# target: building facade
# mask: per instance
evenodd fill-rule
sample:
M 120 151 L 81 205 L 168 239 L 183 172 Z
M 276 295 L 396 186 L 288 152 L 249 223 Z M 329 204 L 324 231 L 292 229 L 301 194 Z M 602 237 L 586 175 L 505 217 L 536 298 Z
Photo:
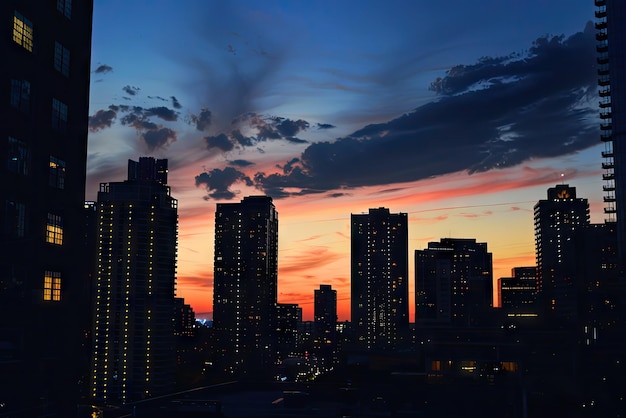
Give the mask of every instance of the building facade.
M 535 303 L 537 290 L 537 270 L 536 266 L 529 266 L 527 267 L 513 267 L 511 277 L 504 277 L 499 279 L 500 287 L 499 286 L 501 308 L 511 315 L 537 315 Z
M 416 324 L 424 325 L 433 324 L 450 324 L 458 326 L 470 326 L 478 324 L 493 306 L 493 278 L 492 255 L 487 248 L 487 243 L 480 243 L 473 239 L 443 238 L 438 242 L 429 242 L 427 249 L 415 251 L 415 317 Z
M 85 190 L 93 1 L 89 0 L 60 1 L 7 0 L 0 3 L 3 61 L 0 77 L 0 150 L 3 184 L 0 190 L 0 310 L 0 377 L 0 414 L 20 410 L 22 414 L 46 413 L 52 416 L 68 416 L 75 411 L 79 396 L 77 383 L 88 370 L 88 360 L 83 351 L 86 320 L 89 316 L 87 265 L 82 263 L 88 258 L 83 245 L 83 209 Z
M 535 246 L 536 250 L 538 299 L 540 309 L 546 314 L 561 317 L 571 317 L 575 314 L 576 286 L 576 265 L 575 236 L 577 232 L 588 225 L 590 217 L 588 200 L 576 197 L 576 188 L 566 184 L 562 184 L 548 189 L 547 194 L 547 199 L 538 201 L 534 207 Z
M 176 354 L 175 348 L 175 285 L 177 246 L 177 200 L 171 196 L 166 174 L 167 160 L 156 160 L 143 156 L 138 162 L 129 160 L 128 181 L 101 184 L 98 194 L 98 263 L 94 294 L 93 352 L 90 396 L 94 401 L 110 404 L 122 404 L 172 392 L 175 382 Z M 140 171 L 152 172 L 147 176 L 137 176 Z
M 595 0 L 596 10 L 595 15 L 596 19 L 597 59 L 599 106 L 601 121 L 600 131 L 601 140 L 606 146 L 602 153 L 604 174 L 603 174 L 607 221 L 617 223 L 618 254 L 622 270 L 626 265 L 626 205 L 624 204 L 626 197 L 626 93 L 626 34 L 623 29 L 623 24 L 626 17 L 626 4 L 620 0 Z
M 368 214 L 351 214 L 351 320 L 353 327 L 355 344 L 363 350 L 392 350 L 398 348 L 404 341 L 408 333 L 408 225 L 406 213 L 390 213 L 388 208 L 369 209 Z
M 337 291 L 333 289 L 331 285 L 321 284 L 319 288 L 314 290 L 314 348 L 322 360 L 323 365 L 330 365 L 334 363 L 336 359 L 337 341 Z
M 213 326 L 220 341 L 219 350 L 220 366 L 224 372 L 234 374 L 245 374 L 264 370 L 276 361 L 275 342 L 278 263 L 278 214 L 271 198 L 266 196 L 248 196 L 239 203 L 218 203 L 215 216 L 214 290 L 213 299 Z

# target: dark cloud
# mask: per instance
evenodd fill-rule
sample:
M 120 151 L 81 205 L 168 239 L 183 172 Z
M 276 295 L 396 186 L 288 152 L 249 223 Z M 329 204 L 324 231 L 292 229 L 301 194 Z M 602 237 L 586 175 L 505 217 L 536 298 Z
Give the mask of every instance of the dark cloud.
M 317 123 L 316 125 L 317 129 L 322 130 L 326 129 L 330 129 L 335 128 L 335 126 L 331 124 L 325 123 Z
M 206 200 L 214 199 L 215 200 L 232 200 L 239 193 L 236 191 L 232 191 L 231 188 L 236 183 L 243 183 L 248 186 L 252 186 L 253 184 L 252 180 L 245 174 L 231 167 L 226 167 L 224 170 L 214 169 L 208 172 L 204 172 L 195 177 L 195 181 L 196 187 L 204 187 L 208 193 L 204 198 Z
M 225 134 L 220 134 L 215 136 L 208 136 L 204 138 L 205 140 L 207 149 L 211 150 L 216 148 L 224 152 L 230 151 L 235 147 Z
M 238 159 L 237 160 L 233 160 L 229 162 L 229 165 L 233 166 L 242 167 L 247 167 L 253 165 L 254 165 L 254 163 L 246 160 Z
M 287 188 L 299 189 L 296 195 L 364 186 L 406 182 L 459 171 L 477 172 L 513 166 L 533 158 L 553 157 L 573 153 L 598 144 L 597 129 L 599 123 L 596 105 L 595 43 L 593 26 L 589 24 L 585 31 L 568 37 L 544 37 L 535 41 L 527 54 L 483 59 L 472 65 L 459 65 L 449 70 L 445 77 L 435 80 L 431 88 L 439 94 L 439 99 L 391 121 L 367 126 L 346 137 L 330 142 L 315 143 L 306 148 L 297 164 L 291 164 L 288 173 L 267 175 L 261 172 L 255 175 L 256 186 L 273 197 L 285 197 Z
M 105 74 L 113 71 L 113 69 L 111 66 L 104 64 L 100 64 L 94 71 L 95 73 L 100 74 Z
M 131 96 L 135 96 L 140 90 L 140 88 L 134 86 L 127 85 L 121 89 L 126 93 Z
M 172 122 L 177 120 L 178 115 L 175 111 L 163 106 L 153 107 L 145 110 L 145 117 L 155 116 L 164 120 Z
M 203 107 L 198 115 L 191 115 L 191 122 L 196 125 L 196 129 L 200 131 L 204 131 L 208 129 L 211 125 L 212 115 L 211 111 Z
M 296 144 L 300 144 L 309 143 L 309 141 L 302 139 L 294 137 L 288 137 L 290 138 L 285 138 L 288 142 Z
M 171 96 L 172 104 L 172 106 L 176 109 L 181 109 L 182 107 L 182 106 L 175 96 Z
M 117 116 L 116 107 L 111 107 L 107 110 L 102 109 L 97 111 L 94 115 L 89 117 L 89 129 L 92 133 L 100 130 L 111 126 L 113 121 Z
M 147 146 L 149 151 L 153 151 L 157 149 L 166 147 L 177 140 L 176 136 L 176 132 L 168 128 L 160 127 L 162 128 L 157 128 L 148 130 L 143 133 L 142 137 L 145 142 Z

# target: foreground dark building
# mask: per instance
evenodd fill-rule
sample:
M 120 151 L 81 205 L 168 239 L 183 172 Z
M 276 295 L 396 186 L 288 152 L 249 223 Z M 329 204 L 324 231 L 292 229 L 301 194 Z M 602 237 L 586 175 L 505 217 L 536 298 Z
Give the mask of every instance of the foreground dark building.
M 3 182 L 0 192 L 0 310 L 0 412 L 22 411 L 23 415 L 71 416 L 69 410 L 76 409 L 80 379 L 87 371 L 87 355 L 82 349 L 89 316 L 87 265 L 81 264 L 89 258 L 83 245 L 83 209 L 85 188 L 93 1 L 89 0 L 40 1 L 36 0 L 7 0 L 0 2 L 2 64 L 0 72 L 0 151 Z
M 276 359 L 275 344 L 278 261 L 278 214 L 271 198 L 266 196 L 248 196 L 239 203 L 228 203 L 218 204 L 215 216 L 214 287 L 213 302 L 213 326 L 219 341 L 218 366 L 222 372 L 239 375 L 243 374 L 266 373 Z
M 101 184 L 98 194 L 98 265 L 94 294 L 93 352 L 90 382 L 90 395 L 94 402 L 106 404 L 122 404 L 168 393 L 174 389 L 176 364 L 175 313 L 179 303 L 175 298 L 175 286 L 178 218 L 177 213 L 177 200 L 172 197 L 167 182 L 167 161 L 144 157 L 137 162 L 128 160 L 128 180 Z

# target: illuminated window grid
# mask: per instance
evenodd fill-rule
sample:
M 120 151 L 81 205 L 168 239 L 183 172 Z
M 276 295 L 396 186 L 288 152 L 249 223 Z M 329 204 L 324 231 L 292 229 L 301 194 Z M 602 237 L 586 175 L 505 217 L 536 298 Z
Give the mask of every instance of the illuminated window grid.
M 43 301 L 61 301 L 61 273 L 53 271 L 46 270 L 44 275 L 43 296 Z
M 13 41 L 31 53 L 33 49 L 33 25 L 31 21 L 27 19 L 19 12 L 15 11 L 14 13 L 13 26 Z
M 63 241 L 63 224 L 61 216 L 56 214 L 48 213 L 48 216 L 46 228 L 46 242 L 57 245 L 62 245 Z

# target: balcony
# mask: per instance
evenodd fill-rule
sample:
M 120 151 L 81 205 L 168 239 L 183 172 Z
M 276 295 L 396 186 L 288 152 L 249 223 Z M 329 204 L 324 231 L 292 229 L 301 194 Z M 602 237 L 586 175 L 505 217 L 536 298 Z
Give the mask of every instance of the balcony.
M 602 124 L 600 127 L 601 130 L 604 131 L 608 131 L 612 130 L 612 124 L 608 123 L 610 124 Z
M 598 21 L 600 22 L 595 23 L 595 28 L 600 31 L 601 30 L 605 30 L 607 27 L 607 23 L 604 19 L 603 21 Z
M 599 53 L 607 53 L 608 51 L 608 44 L 606 43 L 602 44 L 600 44 L 596 46 L 596 51 Z
M 607 13 L 605 9 L 603 9 L 595 12 L 595 17 L 599 19 L 603 19 L 607 17 Z
M 612 162 L 606 162 L 602 163 L 602 168 L 606 170 L 615 168 L 614 167 L 614 163 Z
M 605 108 L 610 108 L 611 106 L 611 102 L 609 101 L 602 101 L 600 102 L 599 103 L 599 107 L 604 109 Z
M 603 158 L 612 158 L 614 157 L 614 153 L 611 151 L 604 151 L 601 153 Z
M 612 117 L 612 113 L 610 112 L 601 112 L 600 114 L 600 118 L 603 119 L 610 119 Z
M 600 97 L 610 97 L 611 91 L 610 93 L 610 89 L 603 89 L 605 90 L 600 90 L 598 93 Z
M 616 198 L 613 196 L 604 196 L 603 199 L 604 202 L 607 203 L 611 203 L 616 201 Z
M 614 180 L 615 178 L 615 177 L 614 173 L 606 173 L 602 175 L 602 179 L 605 181 Z
M 608 192 L 615 191 L 615 186 L 613 185 L 606 185 L 604 186 L 603 187 L 603 191 Z

